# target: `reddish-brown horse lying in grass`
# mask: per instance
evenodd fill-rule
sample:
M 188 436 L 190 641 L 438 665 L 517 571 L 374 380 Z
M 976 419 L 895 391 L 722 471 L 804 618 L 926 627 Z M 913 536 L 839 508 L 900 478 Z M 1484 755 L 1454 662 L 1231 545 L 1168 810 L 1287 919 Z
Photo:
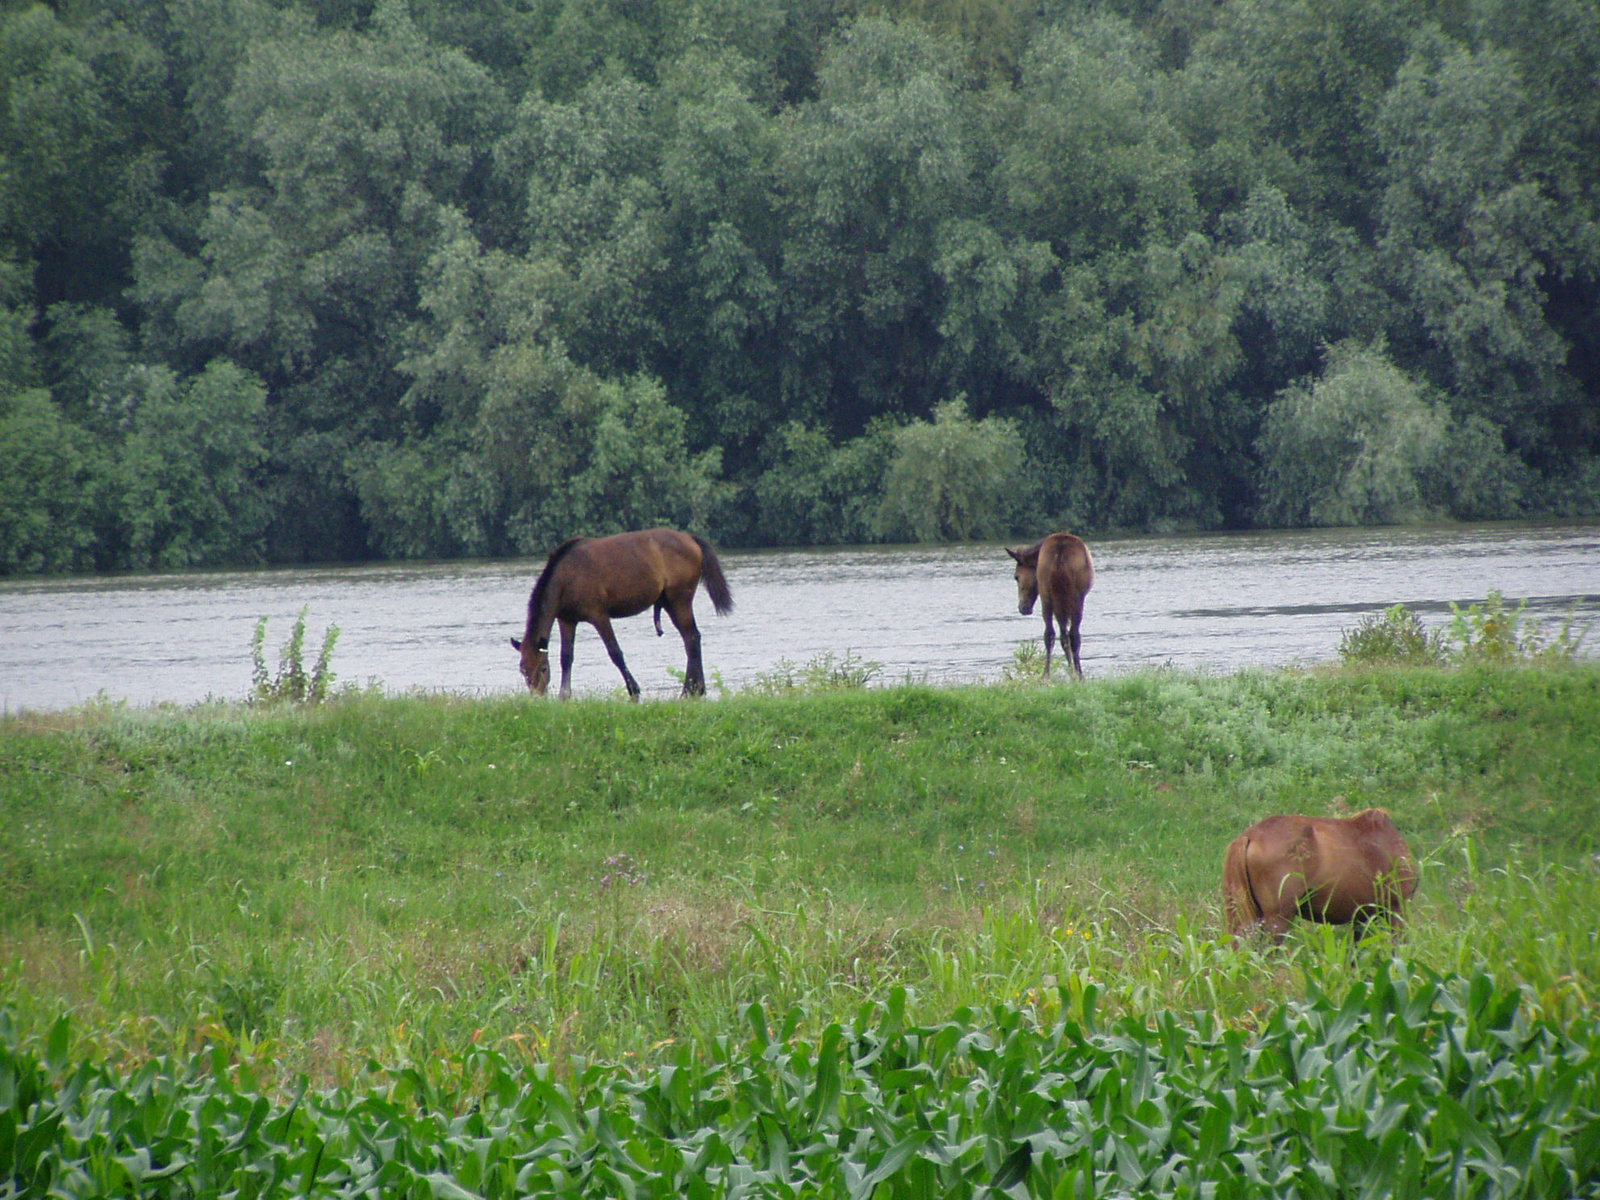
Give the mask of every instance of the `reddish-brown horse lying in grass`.
M 1417 885 L 1418 871 L 1405 841 L 1384 809 L 1371 808 L 1348 818 L 1322 818 L 1293 815 L 1272 816 L 1250 827 L 1230 844 L 1224 857 L 1223 886 L 1228 928 L 1235 937 L 1259 927 L 1281 941 L 1294 917 L 1332 924 L 1353 924 L 1358 940 L 1371 919 L 1385 915 L 1397 928 Z
M 1060 628 L 1063 648 L 1077 674 L 1081 677 L 1080 636 L 1084 599 L 1094 582 L 1094 565 L 1089 550 L 1081 539 L 1069 533 L 1055 533 L 1026 549 L 1006 551 L 1016 562 L 1015 576 L 1018 588 L 1018 606 L 1022 616 L 1031 614 L 1036 600 L 1042 600 L 1045 653 L 1044 677 L 1048 678 L 1058 624 Z
M 692 610 L 693 596 L 703 577 L 716 613 L 726 616 L 733 608 L 732 594 L 712 545 L 700 538 L 660 527 L 599 538 L 572 538 L 553 551 L 530 595 L 524 637 L 510 642 L 520 653 L 520 668 L 530 690 L 545 695 L 550 677 L 548 645 L 552 625 L 560 624 L 561 697 L 569 697 L 576 624 L 584 621 L 594 626 L 623 679 L 630 698 L 638 698 L 640 687 L 629 671 L 611 625 L 612 619 L 633 616 L 654 605 L 655 632 L 662 635 L 661 614 L 664 608 L 683 639 L 687 658 L 683 694 L 703 696 L 705 689 L 700 636 Z

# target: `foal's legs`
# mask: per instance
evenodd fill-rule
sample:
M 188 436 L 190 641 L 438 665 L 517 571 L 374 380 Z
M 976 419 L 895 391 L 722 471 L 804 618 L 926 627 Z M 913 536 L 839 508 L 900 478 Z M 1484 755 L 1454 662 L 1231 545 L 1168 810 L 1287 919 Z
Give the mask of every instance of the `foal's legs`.
M 1045 651 L 1044 678 L 1049 680 L 1051 667 L 1051 658 L 1056 639 L 1055 622 L 1051 607 L 1048 601 L 1044 601 L 1041 606 L 1043 611 L 1044 623 L 1044 641 Z
M 637 701 L 640 694 L 640 687 L 627 668 L 623 655 L 612 628 L 609 617 L 601 615 L 592 622 L 605 645 L 611 659 L 622 675 L 630 699 Z
M 1070 626 L 1063 636 L 1064 647 L 1068 654 L 1072 665 L 1078 676 L 1082 678 L 1083 674 L 1080 657 L 1081 636 L 1080 631 L 1082 616 L 1082 603 L 1080 598 L 1078 603 L 1074 605 L 1070 613 Z

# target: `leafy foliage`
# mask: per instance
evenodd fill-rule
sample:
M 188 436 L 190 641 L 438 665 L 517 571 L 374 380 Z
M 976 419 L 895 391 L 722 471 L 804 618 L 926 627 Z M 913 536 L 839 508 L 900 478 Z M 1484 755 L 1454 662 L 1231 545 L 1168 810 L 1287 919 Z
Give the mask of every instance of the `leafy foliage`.
M 969 420 L 963 398 L 939 405 L 933 423 L 911 423 L 894 431 L 895 453 L 883 484 L 884 497 L 878 520 L 879 531 L 893 540 L 941 541 L 999 537 L 1014 526 L 1010 515 L 1020 506 L 1024 486 L 1022 441 L 1013 423 L 994 416 L 977 423 Z
M 786 659 L 779 659 L 769 672 L 759 673 L 746 690 L 758 695 L 780 695 L 807 692 L 822 692 L 865 688 L 882 673 L 882 664 L 873 660 L 864 660 L 851 649 L 837 655 L 830 649 L 801 665 Z
M 1343 631 L 1338 649 L 1339 657 L 1347 663 L 1365 664 L 1440 665 L 1446 658 L 1444 631 L 1428 629 L 1415 613 L 1401 604 L 1396 604 L 1377 614 L 1370 614 L 1362 618 L 1353 629 Z
M 452 1057 L 456 1080 L 437 1084 L 412 1067 L 378 1069 L 364 1086 L 271 1099 L 211 1056 L 151 1063 L 128 1078 L 94 1062 L 69 1063 L 65 1017 L 40 1053 L 23 1048 L 0 1017 L 2 1121 L 18 1185 L 68 1197 L 129 1189 L 295 1191 L 301 1195 L 507 1196 L 556 1191 L 578 1196 L 787 1195 L 980 1196 L 1026 1188 L 1028 1194 L 1253 1195 L 1265 1190 L 1334 1197 L 1355 1181 L 1374 1192 L 1439 1196 L 1472 1184 L 1490 1194 L 1587 1194 L 1600 1170 L 1600 1029 L 1591 1018 L 1565 1027 L 1526 1016 L 1517 993 L 1486 973 L 1446 978 L 1394 964 L 1344 994 L 1274 1007 L 1255 1035 L 1165 1013 L 1156 1023 L 1098 1021 L 1096 985 L 1079 980 L 1042 999 L 1043 1012 L 1000 1004 L 927 1026 L 908 1022 L 903 989 L 849 1021 L 813 1028 L 800 1008 L 772 1018 L 757 1004 L 744 1010 L 745 1031 L 652 1070 L 578 1062 L 569 1075 L 543 1063 L 521 1068 L 499 1051 L 479 1047 Z
M 1527 606 L 1526 598 L 1514 609 L 1508 609 L 1499 591 L 1491 589 L 1482 605 L 1474 603 L 1464 608 L 1451 602 L 1450 636 L 1461 661 L 1500 664 L 1525 661 L 1570 662 L 1576 658 L 1586 630 L 1576 630 L 1570 617 L 1552 634 L 1524 616 Z
M 43 393 L 11 404 L 7 440 L 23 456 L 0 571 L 544 552 L 564 537 L 658 519 L 690 524 L 727 545 L 1017 535 L 1067 523 L 1084 531 L 1600 513 L 1600 174 L 1593 89 L 1600 39 L 1585 0 L 1445 6 L 1372 0 L 1021 4 L 1011 0 L 679 0 L 456 4 L 447 0 L 197 4 L 11 6 L 0 15 L 0 394 Z
M 93 442 L 78 428 L 66 420 L 45 392 L 31 389 L 0 398 L 0 572 L 58 572 L 93 566 L 89 518 L 93 511 L 92 466 Z
M 1491 588 L 1484 602 L 1461 606 L 1451 601 L 1452 618 L 1447 629 L 1428 629 L 1414 612 L 1399 604 L 1363 618 L 1356 627 L 1343 633 L 1338 652 L 1344 662 L 1359 665 L 1442 665 L 1446 663 L 1504 665 L 1522 663 L 1569 664 L 1577 660 L 1587 629 L 1577 628 L 1571 615 L 1554 630 L 1526 615 L 1527 599 L 1509 609 L 1499 591 Z
M 1421 479 L 1437 462 L 1444 449 L 1446 415 L 1426 398 L 1416 383 L 1392 365 L 1380 348 L 1346 344 L 1328 349 L 1328 370 L 1319 378 L 1281 393 L 1268 414 L 1260 443 L 1265 469 L 1265 511 L 1290 524 L 1341 525 L 1402 522 L 1427 515 Z
M 331 669 L 331 656 L 339 635 L 338 626 L 330 625 L 327 629 L 315 662 L 308 673 L 304 661 L 304 644 L 306 608 L 302 608 L 279 655 L 279 665 L 275 675 L 270 675 L 265 658 L 264 646 L 268 617 L 259 618 L 251 640 L 252 674 L 251 702 L 260 705 L 282 703 L 319 705 L 325 700 L 336 677 Z

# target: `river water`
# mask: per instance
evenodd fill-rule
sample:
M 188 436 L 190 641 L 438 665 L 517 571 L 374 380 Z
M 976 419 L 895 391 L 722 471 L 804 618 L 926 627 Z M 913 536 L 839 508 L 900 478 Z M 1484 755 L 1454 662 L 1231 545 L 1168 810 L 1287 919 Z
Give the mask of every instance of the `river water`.
M 0 580 L 0 711 L 61 710 L 98 698 L 140 704 L 245 698 L 251 689 L 251 633 L 264 615 L 269 668 L 302 608 L 308 610 L 304 661 L 311 666 L 329 623 L 341 630 L 332 663 L 340 684 L 485 695 L 521 690 L 509 637 L 522 633 L 527 596 L 542 561 L 532 559 L 8 580 Z M 1341 633 L 1367 614 L 1403 602 L 1433 625 L 1449 621 L 1449 603 L 1481 602 L 1492 588 L 1551 622 L 1575 611 L 1581 623 L 1600 624 L 1600 524 L 1493 525 L 1141 537 L 1093 541 L 1098 578 L 1086 606 L 1082 662 L 1091 678 L 1162 665 L 1218 671 L 1335 659 Z M 964 682 L 999 679 L 1019 641 L 1040 636 L 1042 621 L 1017 613 L 1011 562 L 998 544 L 722 552 L 737 609 L 719 619 L 702 593 L 696 605 L 711 688 L 743 689 L 787 663 L 802 665 L 827 653 L 879 664 L 878 681 Z M 684 652 L 674 631 L 656 639 L 648 613 L 616 624 L 624 654 L 648 697 L 675 695 Z M 579 626 L 573 687 L 580 693 L 615 693 L 621 682 L 592 628 Z

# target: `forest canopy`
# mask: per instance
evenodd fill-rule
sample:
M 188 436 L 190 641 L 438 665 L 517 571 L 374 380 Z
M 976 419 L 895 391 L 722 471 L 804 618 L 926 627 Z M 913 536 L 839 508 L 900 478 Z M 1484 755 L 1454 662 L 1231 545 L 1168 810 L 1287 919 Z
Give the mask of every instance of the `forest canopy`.
M 1590 0 L 71 0 L 0 6 L 0 573 L 545 552 L 563 538 L 664 522 L 747 545 L 1518 517 L 1600 514 L 1600 23 Z

